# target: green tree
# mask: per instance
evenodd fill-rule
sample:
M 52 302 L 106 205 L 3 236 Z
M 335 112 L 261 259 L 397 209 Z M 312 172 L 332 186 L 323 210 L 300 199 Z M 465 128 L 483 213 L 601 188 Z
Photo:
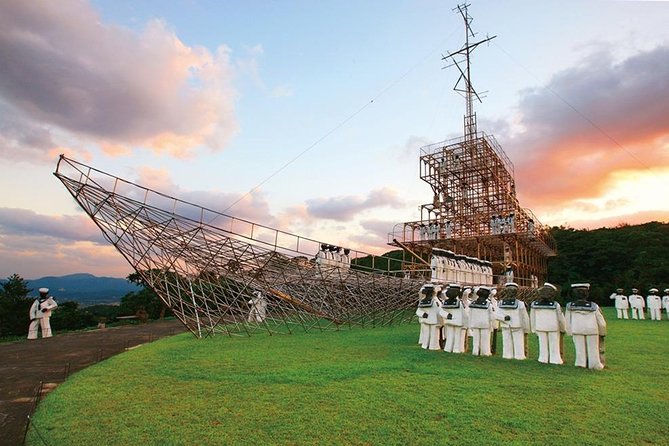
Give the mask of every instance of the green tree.
M 0 292 L 0 336 L 15 335 L 27 335 L 29 322 L 29 311 L 33 301 L 26 296 L 32 291 L 25 280 L 17 274 L 13 274 L 3 283 Z
M 644 296 L 649 288 L 655 287 L 661 290 L 669 286 L 669 223 L 652 222 L 639 225 L 620 225 L 615 228 L 601 228 L 593 230 L 577 230 L 565 227 L 552 227 L 551 232 L 556 241 L 558 249 L 558 256 L 549 260 L 547 281 L 562 286 L 562 295 L 565 300 L 571 300 L 569 293 L 570 283 L 586 281 L 591 283 L 591 298 L 602 305 L 612 305 L 609 295 L 617 288 L 624 288 L 629 295 L 631 288 L 638 288 Z
M 74 301 L 65 301 L 59 303 L 57 308 L 53 313 L 51 317 L 51 324 L 54 330 L 76 330 L 97 325 L 97 319 L 89 312 L 84 309 L 79 309 L 79 303 Z
M 143 289 L 136 292 L 129 293 L 122 297 L 119 310 L 119 314 L 124 315 L 134 315 L 142 308 L 147 311 L 150 319 L 163 319 L 167 313 L 171 314 L 169 309 L 152 289 L 144 280 L 141 274 L 134 272 L 127 276 L 127 280 L 143 287 Z M 160 270 L 151 270 L 155 272 Z

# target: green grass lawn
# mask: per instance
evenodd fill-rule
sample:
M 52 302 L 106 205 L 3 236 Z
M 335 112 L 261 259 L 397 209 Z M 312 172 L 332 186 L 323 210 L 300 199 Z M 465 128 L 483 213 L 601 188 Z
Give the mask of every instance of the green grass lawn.
M 122 354 L 77 373 L 51 393 L 39 406 L 32 422 L 50 445 L 228 445 L 239 444 L 322 445 L 343 444 L 366 445 L 478 445 L 482 444 L 609 445 L 669 444 L 669 321 L 616 321 L 612 309 L 605 309 L 610 332 L 607 338 L 607 369 L 599 372 L 574 367 L 572 338 L 565 337 L 565 366 L 538 364 L 536 336 L 530 335 L 530 360 L 518 361 L 425 351 L 417 345 L 419 324 L 290 335 L 197 339 L 189 334 L 176 335 Z M 28 445 L 42 445 L 34 429 L 30 431 Z

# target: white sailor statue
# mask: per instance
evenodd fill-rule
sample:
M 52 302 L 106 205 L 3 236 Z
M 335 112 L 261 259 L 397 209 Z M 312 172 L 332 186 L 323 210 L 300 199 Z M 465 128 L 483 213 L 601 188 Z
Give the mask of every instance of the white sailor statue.
M 247 318 L 247 322 L 262 322 L 266 319 L 267 303 L 266 299 L 260 291 L 255 291 L 252 299 L 247 302 L 250 307 L 249 314 Z
M 571 284 L 576 300 L 567 304 L 565 313 L 567 333 L 572 336 L 575 348 L 575 366 L 600 370 L 604 368 L 600 348 L 600 342 L 606 335 L 606 322 L 598 305 L 588 300 L 590 284 L 586 283 Z
M 649 291 L 650 294 L 647 297 L 647 305 L 649 316 L 651 320 L 661 320 L 662 303 L 662 299 L 658 294 L 658 289 L 652 287 Z
M 664 289 L 664 295 L 662 298 L 662 305 L 666 312 L 666 315 L 669 320 L 669 289 Z
M 627 297 L 623 293 L 623 288 L 618 288 L 615 293 L 611 293 L 610 299 L 615 301 L 615 307 L 617 311 L 617 319 L 629 319 L 628 311 L 629 307 L 629 302 Z
M 461 298 L 462 287 L 458 284 L 449 284 L 445 294 L 445 298 L 442 303 L 440 314 L 444 323 L 444 329 L 443 329 L 445 341 L 444 352 L 463 353 L 466 351 L 466 333 L 468 322 L 468 310 Z
M 530 307 L 530 321 L 531 331 L 537 335 L 539 346 L 539 354 L 538 361 L 542 363 L 563 364 L 561 348 L 562 342 L 562 335 L 565 331 L 565 318 L 561 310 L 560 304 L 555 301 L 557 294 L 557 288 L 553 285 L 546 282 L 543 286 L 538 289 L 539 296 L 538 300 L 533 301 Z
M 40 288 L 39 291 L 40 295 L 33 303 L 29 312 L 30 322 L 28 335 L 27 339 L 37 339 L 38 335 L 38 327 L 41 327 L 42 337 L 47 338 L 52 336 L 52 332 L 50 324 L 51 311 L 56 308 L 57 304 L 52 296 L 48 296 L 49 288 Z
M 629 305 L 631 309 L 632 319 L 645 319 L 644 309 L 645 307 L 645 301 L 643 297 L 638 294 L 638 289 L 634 288 L 632 290 L 632 294 L 628 297 Z
M 419 342 L 422 348 L 432 350 L 440 350 L 440 337 L 441 319 L 439 315 L 441 304 L 437 296 L 437 290 L 433 284 L 425 284 L 419 292 L 419 301 L 416 313 L 421 327 Z
M 327 255 L 328 249 L 328 245 L 324 244 L 321 244 L 321 248 L 316 255 L 316 263 L 319 265 L 325 265 L 329 262 L 327 262 L 328 254 Z
M 489 300 L 490 288 L 486 286 L 481 286 L 476 290 L 477 299 L 469 304 L 469 322 L 468 327 L 472 336 L 472 355 L 491 356 L 491 336 L 492 324 L 494 319 L 492 303 Z
M 500 323 L 502 333 L 503 349 L 503 358 L 522 360 L 526 359 L 525 346 L 525 340 L 526 334 L 530 332 L 530 319 L 525 304 L 522 300 L 517 299 L 518 285 L 514 282 L 510 282 L 505 284 L 504 288 L 501 293 L 501 299 L 498 303 L 495 317 Z

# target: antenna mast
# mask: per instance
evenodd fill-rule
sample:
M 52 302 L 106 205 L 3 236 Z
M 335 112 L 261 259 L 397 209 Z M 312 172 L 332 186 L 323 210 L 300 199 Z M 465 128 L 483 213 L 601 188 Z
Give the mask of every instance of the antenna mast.
M 473 19 L 468 13 L 468 8 L 471 4 L 463 3 L 454 8 L 453 11 L 458 11 L 464 20 L 465 26 L 465 45 L 459 50 L 442 57 L 442 60 L 450 60 L 451 64 L 443 68 L 456 66 L 460 72 L 460 76 L 456 82 L 454 89 L 466 98 L 466 113 L 464 117 L 464 132 L 465 142 L 469 142 L 476 138 L 477 129 L 476 120 L 476 115 L 473 108 L 473 101 L 475 96 L 482 103 L 481 98 L 474 88 L 471 82 L 471 73 L 470 62 L 471 54 L 476 47 L 483 43 L 488 42 L 497 36 L 488 37 L 475 43 L 470 43 L 470 38 L 474 38 L 476 35 L 471 28 L 471 23 Z M 460 60 L 457 56 L 464 57 Z M 465 64 L 464 70 L 462 65 Z

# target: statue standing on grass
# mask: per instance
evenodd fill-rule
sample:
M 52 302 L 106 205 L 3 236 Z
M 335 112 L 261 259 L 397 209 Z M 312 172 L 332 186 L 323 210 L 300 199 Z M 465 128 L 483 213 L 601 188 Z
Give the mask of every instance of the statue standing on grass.
M 624 290 L 622 288 L 618 288 L 615 293 L 611 294 L 610 299 L 615 301 L 615 307 L 617 311 L 617 319 L 629 319 L 628 308 L 629 310 L 629 304 L 628 297 L 622 294 Z
M 468 310 L 461 298 L 462 287 L 458 284 L 449 284 L 445 294 L 446 298 L 442 303 L 440 314 L 444 323 L 444 337 L 445 339 L 444 352 L 463 353 L 466 351 L 466 333 L 468 321 Z
M 557 288 L 553 285 L 546 282 L 539 290 L 539 299 L 531 303 L 530 322 L 532 332 L 537 334 L 539 345 L 539 356 L 538 361 L 542 363 L 563 364 L 562 353 L 562 335 L 566 329 L 565 318 L 561 310 L 560 304 L 555 301 L 557 294 Z
M 437 297 L 437 290 L 434 284 L 425 284 L 419 292 L 419 299 L 418 308 L 416 312 L 421 326 L 419 341 L 423 349 L 436 350 L 440 350 L 440 338 L 441 318 L 438 313 L 441 307 L 441 303 Z
M 628 298 L 631 311 L 632 315 L 632 319 L 645 319 L 644 309 L 645 305 L 645 301 L 643 297 L 638 294 L 638 289 L 634 288 L 632 289 L 632 293 Z
M 250 311 L 246 322 L 257 322 L 259 323 L 264 321 L 266 317 L 267 302 L 265 298 L 260 291 L 255 291 L 252 299 L 247 302 L 250 307 Z
M 498 303 L 495 317 L 500 323 L 502 333 L 503 347 L 503 358 L 522 360 L 526 359 L 525 348 L 525 340 L 526 334 L 530 332 L 530 320 L 524 302 L 516 298 L 519 286 L 515 282 L 510 282 L 505 284 L 504 288 L 500 294 L 502 294 L 501 299 Z
M 647 307 L 649 312 L 649 316 L 651 320 L 661 320 L 662 303 L 662 299 L 658 294 L 658 289 L 652 287 L 649 291 L 650 294 L 647 297 Z
M 489 299 L 490 292 L 490 288 L 486 286 L 481 286 L 476 290 L 477 299 L 469 304 L 469 329 L 472 335 L 472 355 L 492 356 L 491 347 L 491 338 L 492 324 L 494 320 L 493 307 Z
M 566 309 L 566 321 L 567 333 L 571 335 L 574 343 L 576 356 L 575 363 L 577 367 L 586 367 L 599 370 L 605 368 L 602 360 L 603 348 L 603 340 L 606 335 L 606 322 L 598 305 L 588 300 L 590 284 L 586 283 L 571 284 L 576 300 L 567 304 Z
M 30 322 L 28 335 L 27 339 L 37 339 L 38 335 L 38 327 L 41 327 L 42 337 L 47 338 L 52 336 L 52 332 L 50 324 L 51 311 L 56 308 L 57 304 L 52 296 L 48 296 L 49 288 L 40 288 L 39 291 L 40 295 L 33 303 L 29 312 Z

